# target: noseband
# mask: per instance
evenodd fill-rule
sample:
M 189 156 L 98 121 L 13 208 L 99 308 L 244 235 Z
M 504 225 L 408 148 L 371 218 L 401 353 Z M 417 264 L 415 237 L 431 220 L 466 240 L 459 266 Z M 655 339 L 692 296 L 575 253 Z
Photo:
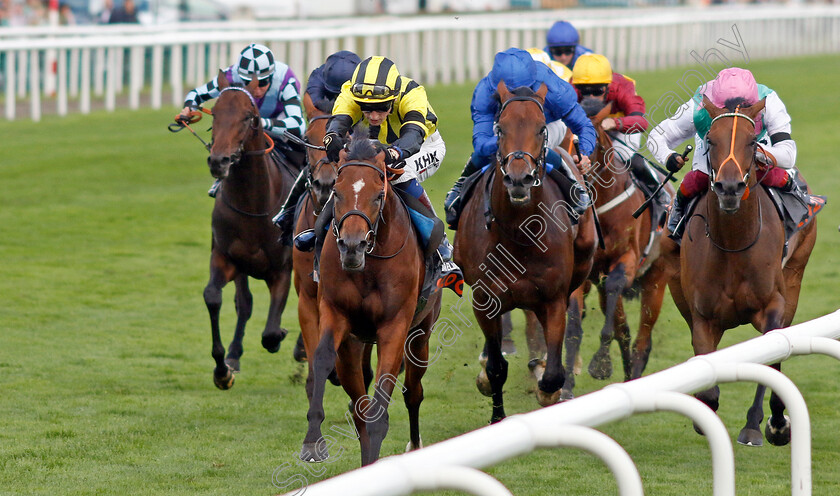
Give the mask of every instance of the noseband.
M 249 120 L 249 127 L 254 133 L 258 128 L 259 111 L 254 98 L 248 90 L 244 88 L 236 86 L 230 86 L 220 91 L 219 97 L 220 95 L 228 91 L 236 91 L 241 92 L 247 95 L 255 112 Z M 238 148 L 237 153 L 241 159 L 242 156 L 252 156 L 268 154 L 274 149 L 274 142 L 267 133 L 263 132 L 265 138 L 269 144 L 267 148 L 260 150 L 244 151 L 244 144 L 245 140 L 243 139 Z M 212 140 L 210 145 L 212 149 Z
M 342 164 L 337 171 L 337 177 L 345 168 L 356 166 L 367 167 L 376 170 L 383 182 L 383 197 L 380 203 L 379 211 L 375 221 L 371 220 L 366 213 L 357 209 L 350 210 L 342 215 L 338 221 L 333 220 L 333 233 L 338 240 L 340 238 L 339 233 L 344 221 L 348 218 L 355 215 L 360 217 L 367 223 L 368 231 L 365 237 L 365 241 L 369 244 L 365 254 L 371 254 L 375 246 L 377 230 L 380 222 L 383 218 L 383 212 L 387 196 L 388 182 L 383 171 L 374 165 L 366 162 L 358 161 L 352 161 Z M 335 216 L 335 205 L 333 204 L 334 218 Z
M 500 166 L 502 173 L 506 175 L 508 165 L 514 160 L 524 160 L 527 156 L 533 166 L 531 173 L 535 178 L 534 186 L 540 186 L 545 172 L 545 163 L 548 144 L 548 134 L 545 125 L 541 132 L 543 138 L 543 142 L 539 156 L 537 158 L 527 151 L 521 150 L 515 150 L 502 157 L 501 149 L 497 149 L 496 158 Z M 544 115 L 544 107 L 542 103 L 535 98 L 528 96 L 514 96 L 503 103 L 499 112 L 499 119 L 506 108 L 511 102 L 518 101 L 527 101 L 535 103 L 539 107 L 540 113 Z M 497 135 L 499 135 L 499 126 L 498 119 L 494 126 Z

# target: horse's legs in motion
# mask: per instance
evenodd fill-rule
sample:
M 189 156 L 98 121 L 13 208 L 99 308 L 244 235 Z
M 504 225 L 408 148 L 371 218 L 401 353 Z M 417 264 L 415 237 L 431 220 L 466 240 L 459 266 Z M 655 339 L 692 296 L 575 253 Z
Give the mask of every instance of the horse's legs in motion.
M 303 342 L 303 346 L 307 357 L 312 357 L 318 344 L 319 330 L 318 324 L 319 320 L 318 309 L 318 303 L 315 298 L 303 291 L 299 293 L 298 308 L 298 313 L 301 331 L 300 335 Z M 307 360 L 307 365 L 308 373 L 306 381 L 306 386 L 307 398 L 311 400 L 314 379 L 313 368 L 313 360 Z
M 695 355 L 707 354 L 715 351 L 719 343 L 722 336 L 722 331 L 713 325 L 713 323 L 695 315 L 692 320 L 692 344 Z M 718 386 L 715 386 L 706 390 L 695 393 L 695 397 L 704 403 L 715 412 L 719 409 L 719 402 L 720 390 Z M 696 424 L 693 426 L 698 433 L 703 434 Z
M 430 313 L 423 323 L 411 331 L 407 348 L 405 380 L 406 391 L 404 395 L 404 401 L 409 414 L 410 438 L 406 451 L 423 448 L 419 427 L 419 413 L 420 405 L 424 397 L 423 388 L 421 381 L 428 365 L 428 341 L 431 327 L 434 323 L 434 314 Z
M 615 325 L 617 304 L 626 284 L 625 268 L 623 263 L 618 263 L 609 273 L 600 291 L 604 302 L 602 306 L 605 317 L 605 323 L 602 329 L 600 339 L 600 346 L 592 358 L 588 369 L 591 376 L 597 379 L 608 379 L 612 373 L 612 366 L 610 358 L 610 346 L 615 334 Z
M 544 332 L 535 314 L 529 310 L 523 310 L 526 319 L 525 330 L 527 344 L 529 352 L 529 358 L 528 367 L 537 382 L 541 380 L 545 370 L 545 364 L 546 348 Z
M 505 418 L 503 395 L 503 386 L 507 378 L 508 364 L 501 351 L 502 328 L 501 317 L 498 313 L 491 317 L 487 316 L 485 311 L 474 308 L 474 314 L 485 336 L 485 348 L 487 352 L 487 359 L 476 381 L 480 391 L 484 394 L 489 389 L 493 404 L 492 408 L 491 423 L 495 423 Z
M 760 425 L 763 420 L 763 403 L 766 387 L 760 384 L 757 387 L 753 403 L 748 410 L 746 418 L 746 424 L 739 433 L 737 440 L 739 444 L 758 447 L 763 445 L 763 439 L 760 430 Z
M 565 381 L 561 393 L 561 400 L 566 400 L 574 398 L 573 390 L 575 383 L 574 373 L 575 364 L 580 348 L 582 337 L 582 311 L 584 299 L 584 294 L 583 285 L 574 291 L 570 297 L 567 314 L 568 320 L 565 337 L 566 352 L 565 353 Z
M 239 272 L 234 279 L 236 289 L 235 296 L 235 305 L 237 316 L 237 322 L 233 339 L 229 346 L 226 361 L 233 371 L 238 372 L 240 368 L 239 360 L 243 353 L 243 341 L 247 322 L 251 317 L 253 305 L 253 298 L 249 288 L 248 276 Z
M 285 307 L 290 288 L 291 272 L 287 270 L 282 270 L 276 280 L 266 281 L 270 291 L 270 303 L 268 315 L 265 328 L 262 334 L 262 344 L 265 349 L 272 353 L 279 351 L 281 341 L 285 338 L 288 332 L 286 329 L 280 327 L 282 313 Z
M 364 379 L 365 390 L 369 392 L 370 385 L 373 380 L 374 374 L 371 363 L 372 352 L 373 348 L 373 344 L 366 343 L 363 348 L 362 371 Z
M 226 258 L 213 250 L 211 255 L 210 274 L 210 279 L 204 290 L 204 299 L 210 316 L 212 340 L 212 349 L 211 353 L 216 363 L 213 375 L 214 384 L 220 389 L 229 389 L 234 384 L 234 373 L 224 360 L 225 349 L 221 341 L 219 325 L 219 316 L 222 303 L 222 289 L 236 274 L 235 268 L 228 262 Z
M 629 381 L 631 378 L 631 365 L 630 346 L 631 342 L 630 329 L 627 320 L 626 314 L 623 307 L 623 298 L 619 297 L 617 301 L 615 315 L 615 332 L 614 330 L 615 339 L 619 344 L 619 350 L 621 355 L 624 374 L 624 381 Z
M 503 316 L 503 330 L 502 349 L 505 354 L 516 354 L 516 346 L 511 336 L 513 329 L 512 316 L 512 312 L 506 312 Z
M 560 299 L 545 305 L 537 313 L 545 330 L 547 350 L 546 370 L 542 379 L 538 383 L 538 388 L 536 393 L 538 401 L 542 406 L 548 406 L 558 402 L 565 379 L 565 374 L 562 361 L 562 350 L 565 336 L 567 303 L 564 295 Z
M 337 345 L 343 342 L 349 330 L 349 323 L 332 312 L 324 312 L 325 305 L 321 305 L 321 321 L 319 325 L 321 330 L 321 338 L 313 357 L 309 358 L 312 362 L 312 371 L 314 375 L 312 391 L 307 417 L 308 421 L 308 428 L 301 451 L 300 458 L 305 461 L 324 461 L 328 456 L 323 443 L 319 446 L 319 442 L 322 438 L 321 425 L 324 419 L 323 399 L 328 375 L 332 372 L 336 365 Z
M 654 263 L 643 277 L 641 283 L 641 310 L 639 331 L 633 346 L 630 378 L 635 379 L 641 377 L 648 362 L 652 346 L 652 329 L 660 314 L 665 292 L 666 282 L 666 273 L 664 260 L 660 258 Z
M 373 401 L 365 410 L 365 418 L 370 439 L 370 448 L 367 453 L 362 452 L 362 466 L 367 465 L 376 461 L 379 457 L 382 443 L 389 429 L 389 419 L 388 408 L 394 388 L 398 383 L 404 393 L 405 389 L 399 381 L 398 377 L 404 356 L 404 347 L 411 318 L 411 314 L 406 317 L 401 315 L 392 321 L 381 326 L 377 331 L 377 364 L 376 379 L 373 392 Z
M 787 444 L 791 441 L 790 421 L 789 417 L 784 414 L 785 406 L 783 402 L 776 392 L 772 391 L 770 399 L 770 405 L 771 415 L 765 427 L 765 436 L 770 443 L 777 446 L 782 446 Z M 771 366 L 779 371 L 781 363 L 776 363 Z
M 338 360 L 336 360 L 335 369 L 342 386 L 350 398 L 350 408 L 354 423 L 359 439 L 364 462 L 364 454 L 370 450 L 370 439 L 367 432 L 367 425 L 364 419 L 364 414 L 367 410 L 369 399 L 362 372 L 362 359 L 366 345 L 355 339 L 345 339 L 338 351 Z

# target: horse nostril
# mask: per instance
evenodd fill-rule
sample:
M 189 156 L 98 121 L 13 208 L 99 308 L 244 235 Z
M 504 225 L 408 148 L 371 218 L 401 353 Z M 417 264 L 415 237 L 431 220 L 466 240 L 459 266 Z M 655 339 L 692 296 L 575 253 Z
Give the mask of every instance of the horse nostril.
M 506 187 L 510 187 L 513 183 L 513 181 L 509 174 L 505 174 L 503 177 L 503 183 Z
M 736 193 L 737 195 L 742 196 L 744 193 L 746 189 L 746 183 L 742 181 L 737 184 Z
M 530 186 L 534 184 L 535 182 L 535 178 L 532 174 L 528 174 L 524 176 L 523 180 L 523 184 L 526 186 Z

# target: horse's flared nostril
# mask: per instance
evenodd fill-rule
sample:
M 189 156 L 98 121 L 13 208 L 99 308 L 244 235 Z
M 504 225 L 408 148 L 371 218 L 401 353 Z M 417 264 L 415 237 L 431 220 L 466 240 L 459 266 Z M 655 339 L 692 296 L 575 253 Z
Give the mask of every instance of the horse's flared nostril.
M 513 185 L 513 181 L 510 175 L 509 174 L 505 174 L 503 177 L 503 183 L 506 187 L 510 187 Z

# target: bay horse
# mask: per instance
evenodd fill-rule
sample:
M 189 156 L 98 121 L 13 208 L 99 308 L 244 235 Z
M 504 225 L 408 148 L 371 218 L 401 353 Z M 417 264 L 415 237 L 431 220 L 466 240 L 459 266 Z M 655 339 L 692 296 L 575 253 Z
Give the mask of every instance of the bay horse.
M 561 358 L 566 325 L 566 311 L 570 293 L 583 282 L 591 269 L 596 240 L 594 224 L 581 220 L 575 227 L 570 219 L 571 211 L 559 186 L 552 180 L 545 177 L 546 125 L 543 107 L 547 90 L 544 84 L 535 92 L 526 87 L 509 91 L 502 80 L 496 88 L 502 107 L 497 119 L 498 152 L 491 171 L 485 174 L 476 185 L 476 192 L 465 205 L 455 240 L 454 260 L 463 270 L 466 282 L 471 286 L 473 313 L 485 336 L 487 360 L 477 382 L 481 391 L 490 391 L 493 403 L 491 422 L 498 422 L 505 417 L 502 389 L 507 376 L 507 362 L 501 352 L 502 314 L 516 308 L 532 310 L 543 327 L 547 349 L 545 369 L 536 392 L 539 403 L 544 406 L 556 403 L 566 378 Z
M 351 399 L 354 423 L 360 440 L 362 466 L 377 460 L 389 426 L 388 406 L 395 386 L 400 383 L 409 415 L 410 431 L 409 450 L 422 447 L 419 429 L 419 408 L 423 398 L 422 378 L 428 359 L 428 341 L 434 324 L 440 313 L 440 291 L 432 293 L 422 310 L 417 304 L 425 273 L 424 257 L 407 210 L 388 182 L 388 175 L 395 172 L 384 165 L 384 152 L 369 141 L 366 129 L 358 128 L 352 137 L 346 151 L 342 149 L 334 191 L 334 221 L 325 241 L 320 258 L 319 311 L 320 339 L 312 357 L 314 378 L 308 414 L 308 427 L 300 457 L 306 461 L 323 461 L 329 456 L 320 430 L 324 418 L 323 399 L 327 377 L 334 365 L 341 384 Z M 363 372 L 363 342 L 377 344 L 377 363 L 373 395 L 368 395 Z M 405 386 L 397 379 L 405 356 Z
M 755 153 L 757 144 L 755 122 L 765 103 L 763 99 L 752 106 L 741 106 L 736 102 L 727 102 L 727 108 L 718 108 L 705 96 L 703 102 L 712 120 L 706 139 L 709 146 L 708 159 L 711 171 L 709 190 L 698 202 L 687 223 L 680 251 L 679 285 L 670 284 L 674 300 L 691 330 L 693 350 L 697 356 L 715 351 L 725 330 L 749 323 L 761 333 L 790 325 L 797 307 L 802 276 L 816 240 L 816 218 L 789 240 L 787 256 L 783 255 L 785 240 L 783 225 L 769 196 L 757 179 Z M 790 421 L 784 414 L 784 404 L 774 391 L 770 399 L 771 415 L 764 430 L 767 440 L 776 446 L 790 442 Z M 763 444 L 759 425 L 763 419 L 764 386 L 759 385 L 753 403 L 747 414 L 747 421 L 738 438 L 738 443 L 756 446 Z M 715 411 L 719 405 L 720 389 L 716 386 L 695 395 Z M 780 362 L 772 366 L 780 371 Z
M 665 259 L 659 257 L 659 235 L 654 233 L 653 209 L 649 209 L 647 214 L 636 219 L 631 215 L 645 200 L 644 194 L 632 180 L 629 161 L 624 161 L 614 153 L 612 137 L 601 126 L 601 122 L 609 116 L 613 106 L 609 104 L 589 118 L 596 130 L 597 140 L 596 148 L 590 158 L 592 165 L 587 175 L 604 238 L 604 248 L 599 247 L 595 254 L 593 268 L 588 278 L 598 289 L 600 305 L 605 318 L 600 337 L 600 345 L 589 365 L 589 374 L 596 379 L 608 379 L 612 373 L 610 346 L 614 338 L 618 342 L 623 364 L 625 381 L 641 377 L 648 361 L 651 349 L 651 331 L 661 311 L 668 275 Z M 641 294 L 641 310 L 638 334 L 631 350 L 631 337 L 623 302 L 623 294 L 634 289 Z M 573 294 L 577 308 L 583 308 L 584 292 L 582 288 Z M 674 188 L 668 183 L 665 188 L 673 198 Z M 569 341 L 568 347 L 579 346 L 580 340 Z M 570 325 L 576 316 L 570 314 Z
M 262 340 L 263 347 L 272 353 L 277 351 L 287 331 L 279 326 L 290 288 L 292 261 L 291 249 L 278 242 L 280 231 L 271 221 L 283 202 L 295 177 L 290 167 L 277 164 L 268 155 L 274 143 L 263 131 L 257 106 L 252 95 L 258 81 L 254 79 L 247 87 L 230 86 L 222 70 L 217 80 L 221 92 L 213 109 L 214 120 L 208 166 L 213 177 L 221 179 L 212 214 L 210 277 L 204 292 L 204 299 L 210 315 L 213 342 L 212 355 L 216 362 L 213 376 L 214 384 L 221 389 L 229 389 L 234 384 L 234 373 L 239 371 L 246 323 L 252 314 L 252 295 L 249 289 L 248 276 L 264 280 L 270 291 L 270 306 Z M 220 336 L 219 315 L 222 303 L 222 287 L 233 280 L 236 287 L 235 301 L 237 320 L 234 337 L 229 346 L 227 358 Z

